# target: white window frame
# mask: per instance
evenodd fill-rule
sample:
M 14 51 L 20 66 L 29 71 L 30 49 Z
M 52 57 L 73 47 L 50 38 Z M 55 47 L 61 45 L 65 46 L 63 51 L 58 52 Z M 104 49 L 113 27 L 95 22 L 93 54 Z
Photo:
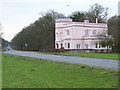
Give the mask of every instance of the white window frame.
M 78 44 L 77 45 L 77 49 L 80 49 L 80 46 L 82 45 Z
M 65 42 L 65 47 L 66 49 L 67 45 Z

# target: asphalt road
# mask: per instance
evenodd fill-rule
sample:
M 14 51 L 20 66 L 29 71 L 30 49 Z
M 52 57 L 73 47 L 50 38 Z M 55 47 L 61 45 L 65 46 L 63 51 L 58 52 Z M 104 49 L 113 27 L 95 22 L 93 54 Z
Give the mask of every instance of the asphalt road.
M 11 49 L 4 52 L 5 53 L 15 55 L 22 56 L 31 57 L 41 59 L 53 61 L 65 62 L 74 63 L 87 65 L 91 66 L 95 66 L 109 69 L 113 69 L 118 70 L 118 60 L 114 60 L 104 59 L 92 58 L 82 57 L 70 56 L 66 56 L 56 55 L 46 54 L 34 52 L 24 51 L 16 51 Z

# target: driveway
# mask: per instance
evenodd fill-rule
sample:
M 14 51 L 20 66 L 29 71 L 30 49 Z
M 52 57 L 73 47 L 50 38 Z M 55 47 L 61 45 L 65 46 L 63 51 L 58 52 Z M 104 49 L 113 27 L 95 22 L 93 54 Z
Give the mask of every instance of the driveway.
M 13 55 L 23 56 L 36 58 L 41 59 L 53 61 L 65 62 L 72 63 L 82 64 L 91 66 L 95 66 L 109 69 L 113 69 L 117 70 L 118 68 L 118 62 L 120 61 L 116 60 L 103 59 L 93 58 L 82 57 L 70 56 L 66 56 L 56 55 L 46 54 L 34 52 L 24 51 L 18 51 L 10 49 L 10 50 L 5 51 L 4 53 L 10 54 Z

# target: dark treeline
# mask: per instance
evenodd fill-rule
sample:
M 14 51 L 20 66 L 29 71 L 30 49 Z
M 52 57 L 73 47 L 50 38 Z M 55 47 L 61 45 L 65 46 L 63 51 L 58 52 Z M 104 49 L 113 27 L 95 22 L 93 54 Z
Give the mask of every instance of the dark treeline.
M 114 40 L 115 44 L 114 42 L 114 50 L 115 48 L 116 52 L 120 52 L 120 16 L 116 16 L 116 15 L 112 17 L 108 20 L 108 33 L 111 35 L 113 35 Z
M 43 13 L 45 14 L 41 16 L 43 17 L 41 17 L 33 23 L 31 24 L 27 27 L 26 27 L 20 32 L 16 35 L 12 41 L 12 47 L 16 49 L 30 50 L 34 50 L 49 49 L 54 49 L 55 45 L 54 47 L 55 39 L 55 18 L 62 18 L 66 17 L 62 14 L 55 12 L 51 10 L 46 13 Z
M 42 17 L 41 17 L 33 23 L 26 27 L 20 32 L 12 39 L 12 47 L 16 49 L 25 50 L 41 50 L 45 49 L 46 50 L 50 49 L 54 49 L 55 45 L 55 19 L 58 18 L 65 18 L 65 16 L 64 15 L 54 11 L 51 10 L 46 13 L 43 13 Z M 73 21 L 78 22 L 82 22 L 86 19 L 87 19 L 94 23 L 96 20 L 97 17 L 99 23 L 105 23 L 107 22 L 108 8 L 105 8 L 100 5 L 96 3 L 97 4 L 92 5 L 88 11 L 87 12 L 83 11 L 76 11 L 69 15 L 68 17 L 73 19 Z M 113 17 L 108 20 L 109 34 L 113 35 L 115 39 L 115 46 L 118 46 L 118 29 L 115 27 L 118 26 L 117 19 L 118 21 L 118 16 L 114 16 L 116 17 Z M 115 49 L 117 49 L 116 47 Z

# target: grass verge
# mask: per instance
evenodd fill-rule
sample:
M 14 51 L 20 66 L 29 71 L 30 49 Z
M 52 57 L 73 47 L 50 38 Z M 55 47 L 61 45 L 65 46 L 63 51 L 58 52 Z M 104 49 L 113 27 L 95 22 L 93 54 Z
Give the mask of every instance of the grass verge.
M 5 54 L 3 54 L 3 66 L 2 64 L 3 70 L 3 88 L 117 88 L 118 86 L 118 71 L 114 71 L 114 70 L 100 68 L 77 64 L 73 64 L 62 62 L 58 62 L 43 60 L 32 58 L 17 56 Z
M 61 53 L 47 52 L 40 52 L 43 53 L 52 54 L 59 55 L 72 56 L 86 57 L 95 58 L 109 59 L 116 60 L 120 60 L 120 58 L 117 57 L 120 55 L 120 54 L 116 53 L 87 53 L 75 52 Z

